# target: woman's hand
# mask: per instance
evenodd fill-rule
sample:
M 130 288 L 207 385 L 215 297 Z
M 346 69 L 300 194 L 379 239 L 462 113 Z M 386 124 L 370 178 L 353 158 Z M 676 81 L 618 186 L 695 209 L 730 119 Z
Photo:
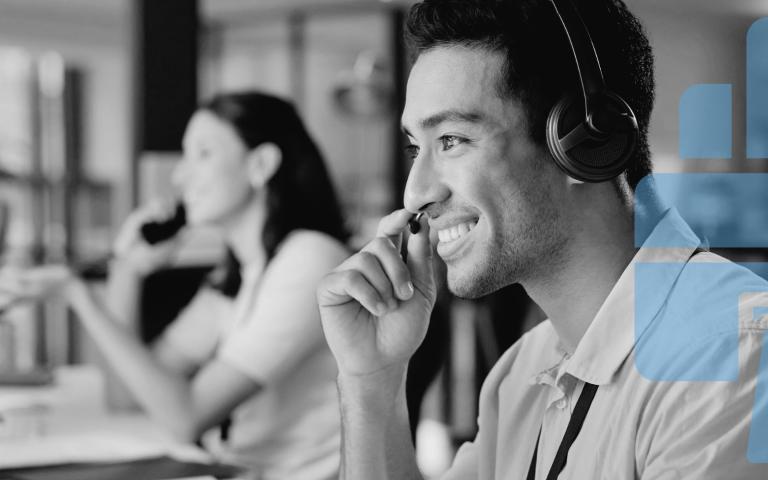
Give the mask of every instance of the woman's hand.
M 404 210 L 398 210 L 380 221 L 377 237 L 360 252 L 350 258 L 323 279 L 316 291 L 326 338 L 335 356 L 342 375 L 363 377 L 391 367 L 404 367 L 424 338 L 436 295 L 431 249 L 427 221 L 422 219 L 422 231 L 408 240 L 408 264 L 403 261 L 399 248 L 401 235 L 412 215 Z
M 174 254 L 177 250 L 179 241 L 177 236 L 153 245 L 148 244 L 141 235 L 141 227 L 145 224 L 151 222 L 163 222 L 169 220 L 174 216 L 176 209 L 176 201 L 166 200 L 156 200 L 139 208 L 130 214 L 121 227 L 113 245 L 113 252 L 117 261 L 123 266 L 140 275 L 147 275 L 171 262 Z
M 79 281 L 69 268 L 63 265 L 48 265 L 38 267 L 26 268 L 10 267 L 0 270 L 0 310 L 4 310 L 16 304 L 39 301 L 62 295 L 66 296 L 69 292 L 69 288 Z

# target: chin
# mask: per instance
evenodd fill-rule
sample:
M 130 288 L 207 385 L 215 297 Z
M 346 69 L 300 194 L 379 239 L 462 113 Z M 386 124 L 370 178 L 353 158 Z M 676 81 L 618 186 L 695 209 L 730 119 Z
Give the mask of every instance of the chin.
M 450 292 L 459 298 L 470 299 L 476 299 L 490 294 L 517 281 L 516 276 L 504 272 L 516 271 L 515 266 L 505 265 L 501 259 L 493 262 L 476 262 L 472 268 L 466 268 L 455 264 L 447 266 L 447 286 Z
M 488 295 L 503 286 L 484 275 L 476 275 L 480 272 L 472 272 L 476 274 L 462 274 L 448 267 L 447 284 L 448 290 L 454 295 L 460 298 L 467 299 L 476 299 Z

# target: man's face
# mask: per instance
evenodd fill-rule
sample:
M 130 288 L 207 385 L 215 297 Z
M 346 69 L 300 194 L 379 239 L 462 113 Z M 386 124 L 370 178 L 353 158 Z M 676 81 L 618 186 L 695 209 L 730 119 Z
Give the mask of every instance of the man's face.
M 457 296 L 476 298 L 509 284 L 547 273 L 543 271 L 557 255 L 565 241 L 558 225 L 560 218 L 556 205 L 564 189 L 565 177 L 555 167 L 544 149 L 534 144 L 529 136 L 522 107 L 515 99 L 500 95 L 498 86 L 503 60 L 502 54 L 457 46 L 434 48 L 420 55 L 411 72 L 402 122 L 411 144 L 408 149 L 413 161 L 405 192 L 405 207 L 412 211 L 425 210 L 430 218 L 430 227 L 438 236 L 437 252 L 446 264 L 448 287 Z

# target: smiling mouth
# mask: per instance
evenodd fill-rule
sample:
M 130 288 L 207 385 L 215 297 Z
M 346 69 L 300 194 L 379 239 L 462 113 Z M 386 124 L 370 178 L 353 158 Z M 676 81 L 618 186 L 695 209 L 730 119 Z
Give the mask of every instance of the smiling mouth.
M 473 230 L 477 224 L 477 219 L 472 221 L 464 222 L 444 229 L 438 230 L 437 234 L 440 243 L 444 243 L 445 244 L 453 242 L 461 238 Z

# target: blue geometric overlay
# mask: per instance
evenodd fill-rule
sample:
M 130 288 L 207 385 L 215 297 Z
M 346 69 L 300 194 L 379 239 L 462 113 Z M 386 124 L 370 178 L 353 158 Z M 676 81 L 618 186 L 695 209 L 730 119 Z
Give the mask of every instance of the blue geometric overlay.
M 679 106 L 679 123 L 680 127 L 679 146 L 681 159 L 727 159 L 732 157 L 732 145 L 733 141 L 732 124 L 732 88 L 730 84 L 701 84 L 690 87 L 681 98 Z
M 635 312 L 636 368 L 645 378 L 655 381 L 691 381 L 706 382 L 723 381 L 736 382 L 739 377 L 739 333 L 740 305 L 745 293 L 755 294 L 768 292 L 768 283 L 754 272 L 767 273 L 768 264 L 738 264 L 726 263 L 653 263 L 637 264 L 635 272 L 636 290 Z M 751 463 L 768 463 L 768 335 L 764 336 L 749 435 L 747 458 Z M 752 321 L 760 321 L 768 312 L 768 305 L 752 305 Z M 658 286 L 668 284 L 671 278 L 675 282 L 668 296 Z
M 731 263 L 689 263 L 683 269 L 681 264 L 671 263 L 636 264 L 636 301 L 635 336 L 637 340 L 636 365 L 639 372 L 647 379 L 658 381 L 737 381 L 739 374 L 739 301 L 744 292 L 768 292 L 768 283 L 741 266 Z M 668 297 L 659 291 L 659 285 L 664 285 L 679 275 Z M 655 298 L 661 294 L 667 299 Z M 660 310 L 652 306 L 662 305 Z
M 768 336 L 764 336 L 757 382 L 756 392 L 751 422 L 747 456 L 748 460 L 753 463 L 768 463 Z
M 768 158 L 768 17 L 756 21 L 748 31 L 747 40 L 747 158 Z
M 710 247 L 725 248 L 768 248 L 768 173 L 729 173 L 725 174 L 691 173 L 687 174 L 654 174 L 644 178 L 636 188 L 635 201 L 635 212 L 645 212 L 660 200 L 668 206 L 674 206 L 699 237 Z M 656 226 L 657 219 L 642 215 L 635 215 L 635 247 L 641 247 Z M 695 240 L 680 238 L 680 244 L 646 245 L 653 247 L 697 247 Z M 657 240 L 670 236 L 658 235 Z
M 757 307 L 753 308 L 753 321 L 759 321 L 768 314 L 768 307 Z
M 737 381 L 739 377 L 739 320 L 765 321 L 768 314 L 768 297 L 753 294 L 768 291 L 768 264 L 701 263 L 657 264 L 636 264 L 635 309 L 636 369 L 648 379 L 659 381 Z M 768 174 L 734 174 L 653 174 L 642 180 L 635 191 L 635 245 L 654 248 L 699 247 L 698 238 L 659 231 L 666 224 L 648 212 L 674 206 L 706 246 L 726 248 L 768 248 Z M 730 159 L 733 151 L 732 87 L 725 84 L 703 84 L 690 87 L 680 99 L 680 156 L 684 159 Z M 747 158 L 768 158 L 768 16 L 752 24 L 747 37 Z M 768 335 L 764 335 L 759 367 L 746 456 L 751 463 L 768 463 Z M 668 294 L 659 285 L 675 284 Z

